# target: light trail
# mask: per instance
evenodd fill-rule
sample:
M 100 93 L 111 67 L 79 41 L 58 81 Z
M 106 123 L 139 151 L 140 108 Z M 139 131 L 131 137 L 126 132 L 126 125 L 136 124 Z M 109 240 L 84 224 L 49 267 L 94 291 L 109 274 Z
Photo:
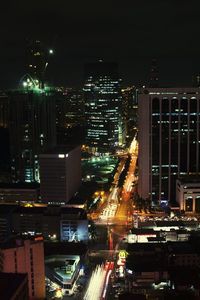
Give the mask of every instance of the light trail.
M 107 291 L 109 280 L 110 276 L 112 272 L 112 270 L 109 270 L 107 274 L 106 279 L 104 290 L 103 292 L 102 299 L 105 299 Z
M 85 295 L 83 299 L 86 300 L 100 300 L 103 292 L 104 284 L 106 276 L 106 269 L 105 271 L 104 266 L 103 264 L 101 265 L 97 265 L 95 270 L 93 272 Z

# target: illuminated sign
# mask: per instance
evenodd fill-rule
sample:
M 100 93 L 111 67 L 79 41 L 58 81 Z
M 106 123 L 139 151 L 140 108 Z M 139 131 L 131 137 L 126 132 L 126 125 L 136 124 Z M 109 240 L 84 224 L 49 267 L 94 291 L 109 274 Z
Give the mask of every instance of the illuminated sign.
M 34 240 L 37 241 L 43 241 L 43 237 L 41 236 L 37 236 L 39 237 L 35 237 Z
M 127 256 L 127 252 L 125 250 L 121 250 L 118 255 L 119 257 L 119 259 L 125 259 Z

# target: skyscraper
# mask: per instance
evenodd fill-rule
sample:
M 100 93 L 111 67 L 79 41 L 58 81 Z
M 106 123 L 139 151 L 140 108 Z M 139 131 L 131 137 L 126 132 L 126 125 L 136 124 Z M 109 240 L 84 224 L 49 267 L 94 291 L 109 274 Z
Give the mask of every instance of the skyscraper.
M 9 111 L 9 123 L 10 143 L 11 165 L 11 174 L 13 182 L 28 182 L 39 181 L 39 170 L 38 155 L 47 149 L 56 145 L 56 140 L 55 104 L 54 93 L 50 92 L 23 89 L 16 91 L 10 92 L 9 97 L 10 102 Z
M 65 100 L 65 104 L 66 108 L 65 111 L 65 118 L 66 126 L 69 128 L 82 125 L 83 126 L 85 120 L 84 115 L 85 104 L 84 101 L 83 91 L 79 89 L 69 88 L 71 89 L 66 89 L 65 93 L 64 94 Z
M 138 193 L 144 198 L 149 198 L 155 202 L 170 201 L 175 201 L 176 179 L 185 175 L 195 175 L 200 174 L 200 93 L 198 88 L 152 88 L 147 90 L 142 90 L 139 96 L 139 119 L 139 180 Z
M 132 139 L 136 132 L 137 116 L 137 111 L 138 107 L 137 104 L 138 100 L 137 98 L 138 94 L 138 90 L 133 86 L 125 88 L 122 89 L 122 97 L 123 103 L 122 101 L 123 113 L 124 121 L 126 128 L 126 142 L 129 143 Z
M 29 44 L 27 48 L 27 58 L 26 69 L 26 73 L 29 74 L 32 79 L 32 83 L 37 86 L 41 88 L 45 87 L 44 86 L 45 75 L 46 69 L 48 65 L 50 55 L 53 54 L 53 50 L 51 49 L 48 50 L 43 43 L 39 40 L 34 40 L 29 43 Z
M 116 147 L 123 143 L 123 136 L 122 107 L 121 109 L 122 101 L 120 90 L 120 81 L 118 73 L 118 67 L 116 63 L 107 63 L 100 61 L 99 62 L 87 64 L 85 68 L 85 74 L 86 76 L 84 88 L 85 100 L 85 106 L 86 128 L 87 131 L 86 136 L 86 144 L 95 152 L 105 153 L 111 151 Z

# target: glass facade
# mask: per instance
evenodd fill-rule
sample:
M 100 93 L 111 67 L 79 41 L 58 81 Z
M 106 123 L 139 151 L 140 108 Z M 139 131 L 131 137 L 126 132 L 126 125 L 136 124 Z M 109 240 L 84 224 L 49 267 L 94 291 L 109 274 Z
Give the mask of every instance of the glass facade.
M 200 117 L 199 105 L 200 99 L 193 93 L 171 93 L 172 95 L 162 92 L 164 93 L 158 93 L 160 96 L 151 96 L 151 106 L 150 117 L 151 121 L 150 132 L 150 155 L 151 159 L 150 174 L 151 189 L 150 193 L 151 197 L 154 202 L 161 202 L 162 200 L 173 201 L 176 199 L 176 179 L 180 176 L 200 173 L 199 157 L 200 155 L 199 149 L 200 141 L 199 134 L 200 130 L 199 115 Z M 191 208 L 190 199 L 187 200 L 188 212 Z
M 11 104 L 9 110 L 9 123 L 10 141 L 11 163 L 11 174 L 13 182 L 29 182 L 40 181 L 39 172 L 38 155 L 47 149 L 55 145 L 56 141 L 55 112 L 55 100 L 53 95 L 47 95 L 43 93 L 40 94 L 32 92 L 19 92 L 11 92 L 9 96 Z
M 92 148 L 97 152 L 108 152 L 120 144 L 121 142 L 123 131 L 121 112 L 122 111 L 121 106 L 122 104 L 120 90 L 120 81 L 118 77 L 117 65 L 113 63 L 108 63 L 98 62 L 100 63 L 88 64 L 86 67 L 86 78 L 84 87 L 85 103 L 85 108 L 86 130 L 87 130 L 86 137 L 86 142 L 88 146 Z

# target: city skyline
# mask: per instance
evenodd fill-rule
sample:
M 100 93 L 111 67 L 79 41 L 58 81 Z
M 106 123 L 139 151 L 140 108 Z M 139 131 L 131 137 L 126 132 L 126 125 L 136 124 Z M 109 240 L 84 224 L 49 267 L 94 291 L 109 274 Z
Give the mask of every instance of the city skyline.
M 67 3 L 61 0 L 58 6 L 51 2 L 44 1 L 40 3 L 31 1 L 28 6 L 23 0 L 19 3 L 13 2 L 11 11 L 9 5 L 5 3 L 1 13 L 1 42 L 0 56 L 1 74 L 0 87 L 15 87 L 24 73 L 26 44 L 28 39 L 41 39 L 46 45 L 55 49 L 55 54 L 47 71 L 49 83 L 75 86 L 83 84 L 83 74 L 84 64 L 102 58 L 106 61 L 115 61 L 119 63 L 120 73 L 125 85 L 130 84 L 142 85 L 148 82 L 152 59 L 157 58 L 159 67 L 161 85 L 192 85 L 192 75 L 198 74 L 200 67 L 200 61 L 198 53 L 200 52 L 200 42 L 194 38 L 199 34 L 199 24 L 198 15 L 199 5 L 194 1 L 190 2 L 182 1 L 180 6 L 179 0 L 175 2 L 167 1 L 140 1 L 140 3 L 125 3 L 122 7 L 121 3 L 101 1 L 101 5 L 94 5 L 91 0 L 83 3 Z

